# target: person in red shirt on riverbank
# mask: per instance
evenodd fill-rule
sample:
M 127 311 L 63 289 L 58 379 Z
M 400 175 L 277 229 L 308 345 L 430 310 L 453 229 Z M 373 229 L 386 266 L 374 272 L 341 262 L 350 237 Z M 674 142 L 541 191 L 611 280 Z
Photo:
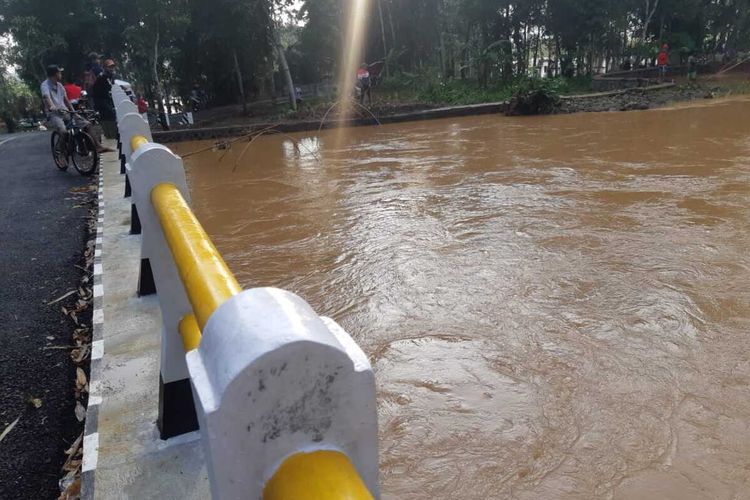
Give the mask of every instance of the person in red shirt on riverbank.
M 146 101 L 143 97 L 142 95 L 139 95 L 136 102 L 139 114 L 144 114 L 148 112 L 148 105 Z
M 664 79 L 666 77 L 668 66 L 669 60 L 669 56 L 668 52 L 669 48 L 667 44 L 664 44 L 661 49 L 657 57 L 657 64 L 659 71 L 660 79 Z

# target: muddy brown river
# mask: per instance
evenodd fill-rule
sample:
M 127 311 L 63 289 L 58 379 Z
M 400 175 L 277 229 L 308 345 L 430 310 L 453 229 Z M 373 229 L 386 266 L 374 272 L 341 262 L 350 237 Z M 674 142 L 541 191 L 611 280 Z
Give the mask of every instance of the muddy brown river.
M 275 286 L 297 292 L 321 314 L 333 317 L 360 343 L 376 370 L 380 433 L 381 488 L 384 498 L 649 499 L 750 499 L 750 100 L 734 99 L 653 111 L 522 118 L 487 116 L 352 129 L 337 149 L 332 132 L 266 137 L 251 143 L 241 159 L 244 142 L 227 151 L 208 151 L 187 159 L 193 203 L 198 216 L 244 287 Z M 211 143 L 184 143 L 174 149 L 184 153 Z

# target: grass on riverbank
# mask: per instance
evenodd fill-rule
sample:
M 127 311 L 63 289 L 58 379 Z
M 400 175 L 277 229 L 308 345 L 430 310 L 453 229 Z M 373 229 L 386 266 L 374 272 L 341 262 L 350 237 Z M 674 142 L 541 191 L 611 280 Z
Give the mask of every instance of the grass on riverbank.
M 376 97 L 387 101 L 398 102 L 402 101 L 441 105 L 464 105 L 508 100 L 519 92 L 533 88 L 541 88 L 559 95 L 589 92 L 591 88 L 591 77 L 542 79 L 536 78 L 519 78 L 506 82 L 486 86 L 482 86 L 473 81 L 459 80 L 427 80 L 407 75 L 402 75 L 396 78 L 385 79 L 381 86 L 375 89 Z
M 461 80 L 425 79 L 419 76 L 402 74 L 397 77 L 387 78 L 372 90 L 373 108 L 407 106 L 417 107 L 421 105 L 428 107 L 454 105 L 466 105 L 509 100 L 520 92 L 532 89 L 543 89 L 558 95 L 570 95 L 591 92 L 591 77 L 542 79 L 536 78 L 518 78 L 504 83 L 482 86 L 475 81 Z M 303 101 L 301 108 L 317 107 L 326 103 L 331 104 L 330 100 L 323 98 L 316 98 Z M 282 102 L 280 111 L 286 106 Z
M 430 79 L 404 74 L 397 77 L 387 78 L 372 92 L 373 103 L 369 108 L 376 115 L 381 116 L 452 105 L 465 105 L 492 102 L 506 101 L 524 91 L 543 90 L 552 95 L 566 95 L 587 94 L 591 92 L 591 77 L 542 79 L 534 78 L 519 78 L 505 83 L 483 87 L 471 81 Z M 243 115 L 241 107 L 234 105 L 197 114 L 198 126 L 216 126 L 258 123 L 272 123 L 303 120 L 320 120 L 333 107 L 327 118 L 334 118 L 337 113 L 332 98 L 317 97 L 304 99 L 297 111 L 291 111 L 285 99 L 279 98 L 274 105 L 270 102 L 250 104 L 248 115 Z M 671 101 L 690 99 L 680 94 L 694 94 L 697 86 L 709 94 L 717 96 L 726 95 L 750 94 L 750 81 L 747 74 L 707 75 L 700 78 L 696 84 L 689 84 L 682 78 L 677 80 L 679 87 L 671 92 L 676 95 Z M 618 107 L 614 105 L 590 110 L 605 110 Z M 683 92 L 685 87 L 692 92 Z M 361 117 L 366 117 L 364 110 Z
M 396 77 L 384 79 L 372 92 L 372 104 L 367 107 L 376 115 L 383 115 L 444 106 L 465 105 L 505 101 L 522 92 L 541 89 L 555 95 L 575 94 L 590 92 L 591 86 L 591 77 L 586 77 L 570 79 L 566 78 L 541 79 L 535 78 L 520 78 L 504 83 L 484 87 L 473 81 L 429 79 L 403 74 Z M 266 115 L 269 121 L 319 119 L 335 104 L 330 98 L 309 98 L 301 102 L 297 111 L 288 110 L 285 102 L 279 101 L 270 114 Z M 332 115 L 337 114 L 334 107 Z M 362 112 L 364 118 L 368 113 Z

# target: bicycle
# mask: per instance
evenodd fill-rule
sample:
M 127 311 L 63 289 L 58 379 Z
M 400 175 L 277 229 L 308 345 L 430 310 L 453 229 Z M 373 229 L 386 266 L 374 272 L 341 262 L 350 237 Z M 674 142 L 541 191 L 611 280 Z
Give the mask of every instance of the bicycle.
M 76 169 L 82 176 L 90 176 L 95 173 L 99 164 L 99 154 L 95 143 L 92 137 L 80 127 L 75 118 L 81 116 L 77 113 L 72 113 L 68 111 L 63 111 L 71 115 L 66 124 L 66 132 L 63 136 L 58 131 L 54 131 L 51 136 L 51 146 L 54 163 L 63 172 L 68 169 L 70 159 Z

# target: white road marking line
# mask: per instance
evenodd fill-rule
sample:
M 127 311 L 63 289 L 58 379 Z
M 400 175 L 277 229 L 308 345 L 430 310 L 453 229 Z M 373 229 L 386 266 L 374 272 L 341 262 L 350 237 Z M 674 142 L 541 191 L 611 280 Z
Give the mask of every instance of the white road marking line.
M 91 360 L 101 359 L 103 356 L 103 340 L 97 340 L 92 343 L 91 352 Z
M 18 138 L 18 136 L 13 136 L 0 142 L 0 146 L 4 145 L 4 144 L 9 142 Z
M 83 455 L 82 472 L 92 471 L 96 469 L 98 461 L 99 435 L 97 432 L 89 435 L 84 436 L 83 443 L 84 451 Z

